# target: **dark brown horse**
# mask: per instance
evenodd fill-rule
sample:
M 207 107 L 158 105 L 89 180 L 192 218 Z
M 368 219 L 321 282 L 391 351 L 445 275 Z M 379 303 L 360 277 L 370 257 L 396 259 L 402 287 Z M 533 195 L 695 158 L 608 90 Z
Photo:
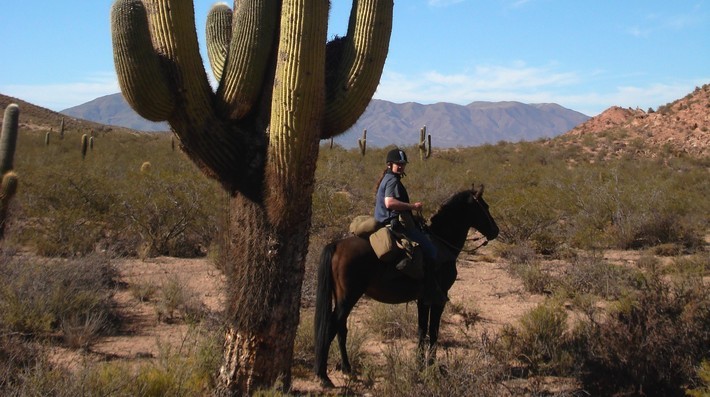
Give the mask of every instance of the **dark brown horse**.
M 333 386 L 327 375 L 327 361 L 330 344 L 337 334 L 342 361 L 342 371 L 349 374 L 352 369 L 346 352 L 347 318 L 356 303 L 364 294 L 383 303 L 396 304 L 417 300 L 419 349 L 423 361 L 426 336 L 429 336 L 430 365 L 433 361 L 433 353 L 438 337 L 441 316 L 445 305 L 428 305 L 418 299 L 424 282 L 398 273 L 393 264 L 387 264 L 378 260 L 367 239 L 353 236 L 329 244 L 323 250 L 318 275 L 318 284 L 315 317 L 315 373 L 324 386 Z M 470 228 L 477 229 L 488 241 L 497 237 L 499 229 L 490 214 L 488 204 L 482 199 L 483 185 L 479 188 L 462 191 L 449 198 L 431 218 L 429 232 L 440 253 L 449 258 L 437 267 L 436 276 L 442 290 L 449 291 L 457 276 L 456 259 L 463 248 Z

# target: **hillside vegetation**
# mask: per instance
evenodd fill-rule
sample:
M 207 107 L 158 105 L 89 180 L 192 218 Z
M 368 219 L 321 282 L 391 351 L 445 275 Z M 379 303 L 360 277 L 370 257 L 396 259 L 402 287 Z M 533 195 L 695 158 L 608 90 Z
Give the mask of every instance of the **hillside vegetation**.
M 454 383 L 462 395 L 499 395 L 513 378 L 534 381 L 538 375 L 578 379 L 578 393 L 657 395 L 682 395 L 686 389 L 707 393 L 710 382 L 698 368 L 710 359 L 710 297 L 708 292 L 710 215 L 707 150 L 682 150 L 666 141 L 638 139 L 624 126 L 608 130 L 566 135 L 552 140 L 441 150 L 435 149 L 430 159 L 419 159 L 417 147 L 405 147 L 411 160 L 405 181 L 412 199 L 425 202 L 425 216 L 430 216 L 449 195 L 474 183 L 486 185 L 486 199 L 502 231 L 493 252 L 531 292 L 547 296 L 545 303 L 522 318 L 519 327 L 511 327 L 489 340 L 469 341 L 480 354 L 471 365 L 456 357 L 442 358 L 449 372 L 436 375 L 416 371 L 400 356 L 387 357 L 390 367 L 370 369 L 377 384 L 362 380 L 355 393 L 447 395 Z M 221 268 L 220 245 L 226 198 L 216 182 L 209 180 L 176 148 L 169 134 L 147 134 L 96 126 L 67 118 L 63 139 L 56 132 L 61 118 L 20 104 L 20 135 L 14 164 L 21 184 L 12 204 L 0 261 L 0 394 L 17 395 L 128 395 L 207 395 L 215 374 L 214 350 L 190 351 L 187 361 L 170 353 L 139 369 L 102 363 L 78 373 L 46 358 L 54 343 L 89 352 L 96 339 L 114 332 L 123 320 L 111 302 L 117 288 L 115 263 L 118 258 L 149 258 L 157 256 L 208 257 Z M 318 162 L 310 247 L 302 303 L 304 314 L 312 306 L 315 287 L 314 267 L 323 245 L 347 233 L 348 223 L 355 215 L 372 213 L 375 184 L 384 169 L 385 148 L 361 152 L 323 144 Z M 169 318 L 219 329 L 219 318 L 207 318 L 186 302 L 171 309 Z M 609 249 L 638 250 L 642 259 L 625 267 L 605 263 L 595 254 Z M 308 373 L 310 352 L 296 352 L 297 373 Z M 93 134 L 93 146 L 83 159 L 79 146 L 82 134 Z M 135 380 L 130 387 L 115 380 L 128 377 Z M 572 313 L 581 320 L 570 326 Z M 189 367 L 192 375 L 174 370 Z M 692 130 L 708 131 L 705 123 Z M 402 376 L 383 377 L 382 371 Z

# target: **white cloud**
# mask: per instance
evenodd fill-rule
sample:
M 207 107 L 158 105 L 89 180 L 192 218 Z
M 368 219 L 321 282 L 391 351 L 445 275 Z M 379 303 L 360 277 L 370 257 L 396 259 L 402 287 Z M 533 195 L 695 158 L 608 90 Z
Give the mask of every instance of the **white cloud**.
M 499 66 L 495 65 L 479 66 L 469 73 L 444 74 L 436 71 L 431 71 L 414 76 L 408 76 L 386 71 L 381 80 L 376 96 L 390 101 L 401 102 L 413 101 L 425 103 L 430 103 L 442 101 L 464 104 L 477 100 L 516 100 L 524 96 L 529 98 L 538 97 L 539 93 L 553 87 L 569 86 L 578 82 L 579 78 L 573 73 L 553 71 L 551 67 L 529 67 L 520 61 L 511 66 Z
M 449 74 L 433 71 L 410 76 L 386 70 L 374 97 L 398 103 L 413 102 L 428 104 L 439 102 L 447 102 L 465 105 L 475 101 L 517 101 L 525 103 L 554 103 L 593 116 L 612 106 L 640 108 L 645 110 L 651 107 L 655 108 L 683 97 L 705 83 L 710 79 L 704 78 L 661 84 L 651 84 L 647 86 L 636 86 L 600 84 L 598 80 L 587 81 L 604 72 L 596 71 L 582 73 L 559 71 L 553 65 L 544 67 L 531 67 L 519 62 L 511 66 L 490 65 L 477 67 L 470 72 Z
M 51 109 L 55 111 L 59 111 L 88 102 L 99 97 L 120 92 L 115 72 L 96 74 L 81 82 L 58 83 L 43 85 L 8 85 L 0 87 L 0 92 L 6 95 L 11 96 L 36 105 Z

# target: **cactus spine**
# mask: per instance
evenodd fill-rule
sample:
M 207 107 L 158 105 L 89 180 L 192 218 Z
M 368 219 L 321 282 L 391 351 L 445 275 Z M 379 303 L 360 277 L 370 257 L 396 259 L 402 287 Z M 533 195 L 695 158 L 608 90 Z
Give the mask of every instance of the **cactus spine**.
M 229 218 L 230 281 L 234 286 L 229 306 L 233 309 L 226 335 L 224 359 L 219 384 L 231 394 L 248 395 L 263 386 L 271 386 L 281 375 L 287 388 L 290 381 L 292 343 L 297 323 L 293 321 L 301 288 L 310 223 L 319 141 L 344 133 L 362 115 L 379 83 L 387 53 L 392 24 L 393 0 L 353 0 L 347 35 L 327 43 L 329 1 L 305 0 L 257 0 L 233 2 L 234 10 L 223 4 L 214 5 L 207 20 L 208 55 L 218 84 L 216 92 L 211 89 L 200 55 L 195 28 L 193 2 L 184 0 L 116 0 L 112 6 L 111 21 L 115 64 L 121 90 L 128 103 L 144 118 L 154 121 L 168 121 L 185 153 L 208 175 L 218 180 L 231 195 Z
M 420 138 L 418 146 L 419 150 L 420 158 L 421 160 L 428 159 L 431 155 L 432 148 L 431 147 L 431 134 L 427 135 L 427 130 L 425 125 L 420 130 Z
M 366 144 L 367 138 L 366 140 L 367 134 L 367 129 L 363 130 L 363 134 L 361 139 L 358 139 L 358 143 L 360 150 L 362 156 L 365 156 L 366 150 Z
M 10 201 L 14 196 L 17 190 L 18 182 L 18 175 L 13 171 L 14 163 L 14 157 L 18 133 L 19 115 L 19 106 L 16 104 L 9 104 L 5 110 L 0 138 L 0 175 L 2 175 L 2 181 L 0 187 L 0 239 L 4 238 L 4 233 Z

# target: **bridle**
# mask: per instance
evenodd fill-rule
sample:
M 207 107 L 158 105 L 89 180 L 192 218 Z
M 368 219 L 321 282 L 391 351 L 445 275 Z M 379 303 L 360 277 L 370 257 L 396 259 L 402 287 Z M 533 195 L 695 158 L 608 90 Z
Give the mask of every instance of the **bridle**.
M 475 242 L 480 240 L 484 240 L 475 247 L 466 249 L 462 248 L 460 250 L 447 241 L 440 237 L 434 234 L 430 233 L 428 234 L 434 237 L 445 246 L 450 249 L 454 252 L 463 252 L 467 254 L 472 254 L 482 247 L 487 245 L 489 241 L 485 235 L 464 240 L 467 241 L 471 241 Z M 471 194 L 474 200 L 488 219 L 489 224 L 493 223 L 489 213 L 483 207 L 478 198 L 476 194 Z M 421 211 L 417 211 L 417 216 L 422 219 L 423 219 Z

